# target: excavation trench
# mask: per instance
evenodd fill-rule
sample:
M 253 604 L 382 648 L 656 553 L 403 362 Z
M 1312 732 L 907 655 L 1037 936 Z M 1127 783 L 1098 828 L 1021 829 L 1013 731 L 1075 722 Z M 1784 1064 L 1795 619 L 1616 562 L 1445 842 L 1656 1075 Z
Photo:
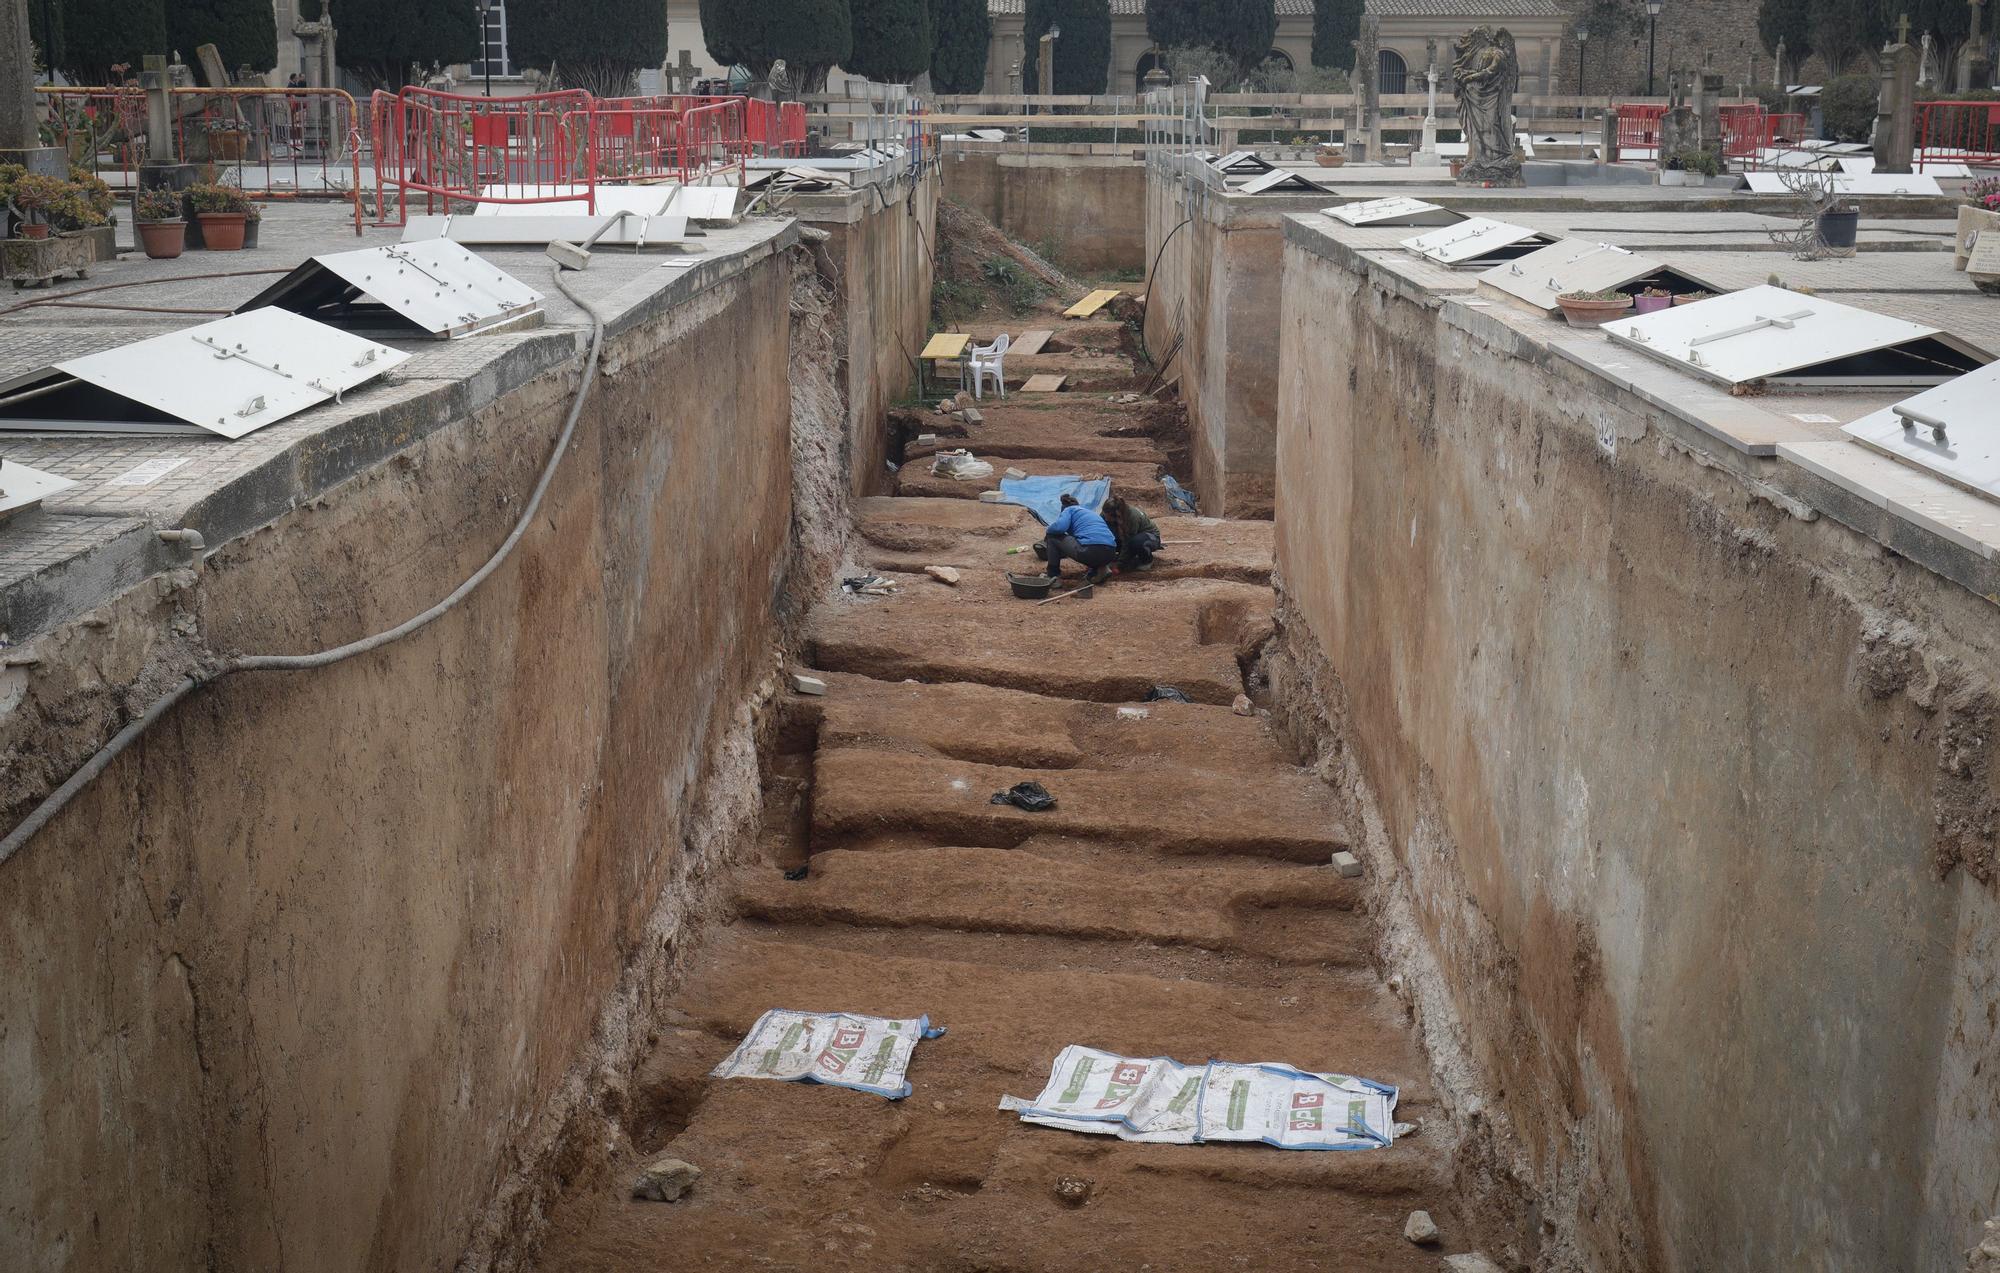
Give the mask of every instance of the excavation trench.
M 1356 838 L 1357 810 L 1317 773 L 1318 738 L 1300 748 L 1274 718 L 1265 656 L 1275 635 L 1271 524 L 1168 513 L 1158 476 L 1185 471 L 1186 434 L 1177 405 L 1111 400 L 1151 376 L 1124 353 L 1115 319 L 1062 342 L 1118 367 L 1105 386 L 981 401 L 978 424 L 916 405 L 890 413 L 894 489 L 856 503 L 844 573 L 872 573 L 894 584 L 891 596 L 827 593 L 805 618 L 792 669 L 823 682 L 825 693 L 774 698 L 761 731 L 762 810 L 753 846 L 712 882 L 718 909 L 682 942 L 673 991 L 661 998 L 599 1141 L 556 1197 L 530 1264 L 549 1273 L 687 1267 L 1048 1271 L 1105 1269 L 1432 1270 L 1442 1254 L 1484 1251 L 1515 1261 L 1526 1252 L 1513 1193 L 1489 1168 L 1493 1148 L 1454 1114 L 1468 1096 L 1432 1066 L 1400 977 L 1390 975 L 1374 884 L 1330 865 Z M 1029 1126 L 994 1108 L 1002 1094 L 1034 1095 L 1060 1048 L 1076 1042 L 1138 1057 L 1281 1061 L 1395 1084 L 1405 1136 L 1365 1153 L 1289 1153 L 1265 1146 L 1136 1144 Z M 1002 576 L 1034 559 L 1010 552 L 1041 535 L 1025 510 L 978 500 L 998 479 L 958 480 L 928 472 L 935 451 L 955 445 L 1033 474 L 1112 474 L 1115 491 L 1152 510 L 1167 541 L 1155 568 L 1041 607 L 1013 597 Z M 918 1047 L 904 1101 L 830 1087 L 709 1077 L 715 1063 L 771 1007 L 929 1017 L 949 1032 Z M 694 1190 L 670 1205 L 633 1198 L 634 1175 L 661 1155 L 701 1167 Z M 1031 814 L 988 798 L 1030 778 L 1057 796 L 1055 809 Z M 1402 1230 L 1419 1208 L 1440 1226 L 1442 1243 L 1419 1247 Z M 1063 322 L 1049 308 L 998 323 Z M 924 566 L 954 567 L 955 585 L 929 577 Z M 1163 684 L 1193 701 L 1157 700 Z

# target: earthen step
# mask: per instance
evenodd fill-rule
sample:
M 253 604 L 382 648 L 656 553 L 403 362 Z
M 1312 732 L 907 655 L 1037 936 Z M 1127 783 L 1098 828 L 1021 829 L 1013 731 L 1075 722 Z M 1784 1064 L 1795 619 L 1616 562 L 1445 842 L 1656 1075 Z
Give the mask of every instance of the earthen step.
M 1017 413 L 1005 419 L 990 411 L 981 425 L 963 427 L 950 435 L 940 430 L 937 442 L 910 442 L 905 448 L 905 465 L 925 464 L 935 451 L 967 448 L 980 458 L 990 460 L 1047 459 L 1105 464 L 1110 463 L 1165 464 L 1167 456 L 1151 439 L 1141 436 L 1107 436 L 1056 413 Z
M 873 546 L 867 558 L 872 569 L 917 574 L 927 565 L 1022 571 L 1040 568 L 1025 557 L 1007 555 L 1006 548 L 1039 542 L 1043 527 L 1018 506 L 974 504 L 962 500 L 881 498 L 874 502 L 886 507 L 864 509 L 860 521 L 861 536 Z M 1154 570 L 1132 575 L 1135 582 L 1193 578 L 1215 578 L 1269 586 L 1273 565 L 1273 523 L 1167 515 L 1156 518 L 1165 545 L 1156 556 Z M 963 530 L 928 511 L 937 507 L 994 510 L 986 519 L 967 519 Z M 926 508 L 909 514 L 898 512 L 896 505 L 920 505 Z
M 905 959 L 753 938 L 725 928 L 706 947 L 679 1000 L 678 1026 L 664 1032 L 634 1084 L 626 1121 L 636 1138 L 598 1188 L 557 1215 L 539 1265 L 552 1273 L 629 1273 L 660 1268 L 809 1268 L 820 1271 L 1006 1269 L 1075 1271 L 1108 1269 L 1433 1270 L 1438 1254 L 1409 1246 L 1399 1232 L 1409 1209 L 1428 1207 L 1452 1240 L 1459 1232 L 1442 1142 L 1419 1134 L 1380 1151 L 1292 1154 L 1260 1145 L 1149 1146 L 1034 1127 L 994 1108 L 1001 1094 L 1034 1095 L 1060 1047 L 1077 1041 L 1141 1056 L 1281 1060 L 1405 1085 L 1404 1118 L 1425 1105 L 1424 1066 L 1394 1001 L 1371 982 L 1296 969 L 1292 984 L 1263 991 L 1144 976 L 1013 970 L 978 956 L 981 938 L 961 936 L 968 959 Z M 908 1074 L 915 1093 L 899 1103 L 841 1089 L 704 1076 L 764 1008 L 779 1005 L 913 1016 L 926 1013 L 949 1033 L 919 1046 Z M 693 1192 L 671 1207 L 629 1200 L 625 1178 L 646 1155 L 668 1151 L 705 1169 Z M 1065 1175 L 1092 1182 L 1087 1205 L 1070 1208 L 1052 1190 Z
M 937 756 L 988 764 L 1054 769 L 1082 768 L 1153 770 L 1165 764 L 1180 769 L 1262 776 L 1292 770 L 1290 758 L 1260 718 L 1240 716 L 1225 707 L 1169 702 L 1117 705 L 1058 698 L 972 683 L 927 684 L 883 681 L 861 676 L 827 672 L 828 695 L 808 701 L 817 714 L 820 747 L 895 744 L 919 748 Z
M 1153 771 L 1039 770 L 992 766 L 865 747 L 822 747 L 816 756 L 812 805 L 813 847 L 816 852 L 887 832 L 918 832 L 944 843 L 1006 847 L 1035 835 L 1058 834 L 1142 842 L 1162 852 L 1252 854 L 1305 863 L 1323 863 L 1348 842 L 1326 787 L 1297 772 L 1274 774 L 1253 783 L 1238 775 L 1213 775 L 1163 768 Z M 1057 807 L 1037 813 L 990 802 L 991 795 L 1026 780 L 1039 781 L 1057 800 Z
M 942 585 L 911 589 L 892 597 L 833 601 L 816 610 L 808 628 L 812 666 L 884 679 L 973 682 L 1102 702 L 1137 702 L 1156 684 L 1172 685 L 1197 702 L 1228 704 L 1242 691 L 1238 657 L 1251 657 L 1272 632 L 1273 597 L 1267 589 L 1225 581 L 1187 580 L 1144 584 L 1123 581 L 1042 606 L 1019 600 L 988 601 Z
M 1284 964 L 1365 965 L 1372 940 L 1368 918 L 1359 912 L 1360 881 L 1340 877 L 1329 867 L 1278 873 L 1214 867 L 1159 873 L 1088 866 L 1000 848 L 936 848 L 895 853 L 831 851 L 814 855 L 808 879 L 790 882 L 775 870 L 748 875 L 739 886 L 734 904 L 739 915 L 787 925 L 845 924 L 881 928 L 936 928 L 967 932 L 1035 933 L 1091 941 L 1151 941 L 1264 956 Z

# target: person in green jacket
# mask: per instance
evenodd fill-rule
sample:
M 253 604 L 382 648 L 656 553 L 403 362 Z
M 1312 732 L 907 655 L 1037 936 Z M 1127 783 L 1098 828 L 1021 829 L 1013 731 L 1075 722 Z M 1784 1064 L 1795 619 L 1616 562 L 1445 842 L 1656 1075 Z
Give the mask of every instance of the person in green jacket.
M 1161 535 L 1155 522 L 1140 508 L 1121 497 L 1114 496 L 1104 504 L 1103 515 L 1117 541 L 1118 563 L 1121 572 L 1152 570 L 1154 554 L 1161 548 Z

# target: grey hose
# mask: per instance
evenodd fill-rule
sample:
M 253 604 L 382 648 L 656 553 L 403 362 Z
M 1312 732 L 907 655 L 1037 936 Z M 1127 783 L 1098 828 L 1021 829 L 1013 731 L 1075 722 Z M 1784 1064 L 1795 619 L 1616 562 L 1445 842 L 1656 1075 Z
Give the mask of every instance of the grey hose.
M 238 655 L 187 676 L 120 730 L 88 761 L 39 804 L 0 841 L 0 864 L 24 846 L 139 736 L 193 690 L 241 671 L 298 670 L 323 667 L 387 646 L 441 618 L 488 578 L 512 553 L 536 515 L 569 444 L 600 365 L 605 326 L 595 310 L 567 287 L 564 269 L 555 270 L 556 286 L 590 318 L 591 332 L 582 377 L 562 429 L 524 509 L 503 543 L 478 570 L 435 605 L 390 629 L 324 651 L 300 655 Z

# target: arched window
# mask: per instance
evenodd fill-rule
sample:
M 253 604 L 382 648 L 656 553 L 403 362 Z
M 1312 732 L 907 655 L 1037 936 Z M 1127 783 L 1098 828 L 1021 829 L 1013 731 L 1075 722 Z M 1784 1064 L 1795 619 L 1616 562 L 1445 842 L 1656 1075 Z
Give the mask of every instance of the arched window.
M 1389 49 L 1380 49 L 1378 55 L 1378 92 L 1383 95 L 1400 94 L 1407 92 L 1407 65 L 1404 58 L 1396 51 Z
M 1295 71 L 1295 64 L 1291 56 L 1279 49 L 1272 49 L 1266 54 L 1262 64 L 1264 69 L 1269 71 L 1290 72 Z
M 1155 49 L 1150 49 L 1138 59 L 1135 70 L 1135 91 L 1143 93 L 1146 89 L 1146 78 L 1156 67 L 1168 72 L 1171 81 L 1171 73 L 1159 51 Z

